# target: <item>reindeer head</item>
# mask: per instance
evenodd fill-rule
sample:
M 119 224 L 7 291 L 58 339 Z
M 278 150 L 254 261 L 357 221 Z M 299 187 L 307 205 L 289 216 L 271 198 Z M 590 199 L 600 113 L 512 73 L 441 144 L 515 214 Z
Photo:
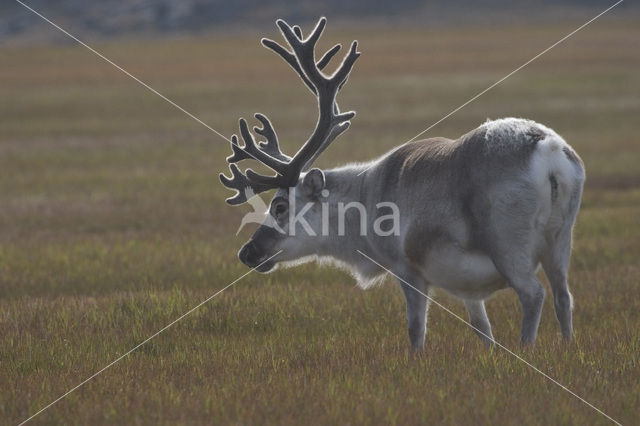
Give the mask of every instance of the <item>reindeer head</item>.
M 353 111 L 341 113 L 335 98 L 345 83 L 356 60 L 360 54 L 357 50 L 357 41 L 353 42 L 341 64 L 333 74 L 327 75 L 322 71 L 341 48 L 339 44 L 330 49 L 317 62 L 315 58 L 315 46 L 326 24 L 326 18 L 321 18 L 311 33 L 305 39 L 299 26 L 290 26 L 282 20 L 276 22 L 291 51 L 270 39 L 262 39 L 262 44 L 283 58 L 297 73 L 305 84 L 316 97 L 319 110 L 318 122 L 311 135 L 294 156 L 290 157 L 281 152 L 276 134 L 270 121 L 263 114 L 254 114 L 263 127 L 254 127 L 254 132 L 265 138 L 257 144 L 244 119 L 239 119 L 239 126 L 244 145 L 240 146 L 236 135 L 232 135 L 231 144 L 233 154 L 227 158 L 232 176 L 219 175 L 221 182 L 227 187 L 238 192 L 226 200 L 231 206 L 248 202 L 247 194 L 258 194 L 271 189 L 278 189 L 271 202 L 267 218 L 250 239 L 240 250 L 239 259 L 249 267 L 261 266 L 257 269 L 262 272 L 270 271 L 279 261 L 289 261 L 313 254 L 313 234 L 317 234 L 320 226 L 313 211 L 319 208 L 318 201 L 325 186 L 325 174 L 319 169 L 309 170 L 313 162 L 327 147 L 334 140 L 350 126 L 350 120 L 356 115 Z M 245 159 L 254 159 L 272 169 L 276 175 L 266 176 L 247 169 L 243 174 L 236 164 Z M 303 225 L 290 222 L 290 218 L 294 217 L 304 208 L 309 212 L 309 219 Z M 282 254 L 264 264 L 260 264 L 280 250 Z M 290 229 L 298 226 L 305 229 Z

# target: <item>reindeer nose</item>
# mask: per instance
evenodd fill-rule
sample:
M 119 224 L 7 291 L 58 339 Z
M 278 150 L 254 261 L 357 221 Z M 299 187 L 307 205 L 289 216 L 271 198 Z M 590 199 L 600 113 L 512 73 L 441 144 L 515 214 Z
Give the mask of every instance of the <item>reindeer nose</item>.
M 238 256 L 241 262 L 248 266 L 252 266 L 255 262 L 256 252 L 255 244 L 254 240 L 249 240 L 241 249 L 238 254 Z

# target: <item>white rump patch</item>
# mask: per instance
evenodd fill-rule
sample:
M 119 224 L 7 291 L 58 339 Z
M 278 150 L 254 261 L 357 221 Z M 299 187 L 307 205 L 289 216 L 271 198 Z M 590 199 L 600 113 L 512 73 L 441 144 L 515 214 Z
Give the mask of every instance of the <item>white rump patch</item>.
M 577 177 L 578 178 L 576 169 L 563 151 L 563 148 L 568 147 L 567 143 L 556 133 L 552 130 L 548 129 L 548 136 L 538 142 L 537 148 L 531 162 L 531 173 L 533 178 L 536 183 L 545 188 L 549 186 L 549 176 L 553 175 L 556 179 L 561 188 L 565 188 L 572 187 Z

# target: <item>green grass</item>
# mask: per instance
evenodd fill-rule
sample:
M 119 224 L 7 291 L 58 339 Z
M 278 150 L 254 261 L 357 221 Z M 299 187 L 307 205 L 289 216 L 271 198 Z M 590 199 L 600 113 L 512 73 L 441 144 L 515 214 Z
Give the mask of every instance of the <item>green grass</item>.
M 226 167 L 229 144 L 84 49 L 76 46 L 0 48 L 0 371 L 0 423 L 14 424 L 24 419 L 247 271 L 234 255 L 250 231 L 233 235 L 247 206 L 234 209 L 223 204 L 228 195 L 216 178 Z M 606 424 L 606 419 L 502 350 L 486 351 L 469 328 L 435 306 L 431 309 L 425 354 L 409 357 L 402 294 L 393 283 L 363 293 L 343 272 L 308 265 L 267 275 L 252 274 L 36 418 L 35 423 L 89 424 L 224 423 L 244 424 L 357 423 L 501 423 Z M 640 32 L 635 22 L 603 19 L 589 27 L 433 129 L 428 135 L 456 137 L 491 117 L 525 116 L 550 125 L 570 142 L 586 162 L 588 179 L 576 232 L 570 284 L 576 301 L 574 344 L 561 344 L 550 297 L 545 303 L 538 344 L 533 352 L 518 349 L 520 308 L 513 292 L 501 292 L 487 303 L 495 338 L 619 421 L 634 423 L 640 403 L 640 226 L 640 128 L 636 125 L 640 110 L 640 56 L 634 46 Z M 325 167 L 374 157 L 408 139 L 576 27 L 578 22 L 564 25 L 377 32 L 375 28 L 331 33 L 323 45 L 358 38 L 363 54 L 340 100 L 343 107 L 359 111 L 352 127 L 317 163 Z M 258 45 L 258 34 L 219 38 L 209 36 L 96 44 L 99 50 L 226 135 L 236 132 L 237 118 L 260 110 L 272 117 L 285 150 L 292 151 L 312 128 L 316 114 L 312 98 L 286 66 Z M 437 299 L 462 316 L 462 304 L 440 293 Z

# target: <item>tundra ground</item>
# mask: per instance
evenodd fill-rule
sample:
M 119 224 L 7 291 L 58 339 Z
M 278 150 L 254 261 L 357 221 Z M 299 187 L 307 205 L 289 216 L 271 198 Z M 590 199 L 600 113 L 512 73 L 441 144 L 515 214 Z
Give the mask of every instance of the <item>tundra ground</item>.
M 225 170 L 229 144 L 83 48 L 73 45 L 0 49 L 0 345 L 0 423 L 13 424 L 23 420 L 248 270 L 235 257 L 250 230 L 234 235 L 247 206 L 232 208 L 223 203 L 228 193 L 218 182 L 217 173 Z M 267 275 L 252 274 L 36 418 L 34 424 L 111 424 L 224 423 L 243 424 L 366 423 L 607 424 L 605 418 L 502 350 L 487 351 L 468 327 L 432 305 L 424 356 L 409 357 L 402 294 L 393 282 L 363 293 L 347 274 L 310 265 Z M 634 424 L 640 405 L 640 126 L 640 28 L 635 21 L 604 17 L 425 134 L 456 137 L 490 118 L 522 116 L 544 123 L 562 135 L 585 160 L 588 179 L 576 228 L 570 282 L 575 301 L 575 343 L 562 345 L 550 296 L 546 299 L 537 346 L 533 352 L 519 350 L 520 307 L 513 291 L 500 292 L 487 305 L 496 339 L 619 421 Z M 317 162 L 325 167 L 372 158 L 407 140 L 578 26 L 581 22 L 424 30 L 330 30 L 322 45 L 359 39 L 362 54 L 340 99 L 341 107 L 358 111 L 351 128 Z M 258 45 L 259 33 L 232 36 L 207 36 L 97 43 L 94 47 L 227 136 L 237 131 L 237 119 L 261 111 L 272 117 L 285 151 L 294 151 L 312 129 L 316 115 L 314 99 L 280 59 Z M 463 316 L 462 304 L 442 293 L 436 299 Z

